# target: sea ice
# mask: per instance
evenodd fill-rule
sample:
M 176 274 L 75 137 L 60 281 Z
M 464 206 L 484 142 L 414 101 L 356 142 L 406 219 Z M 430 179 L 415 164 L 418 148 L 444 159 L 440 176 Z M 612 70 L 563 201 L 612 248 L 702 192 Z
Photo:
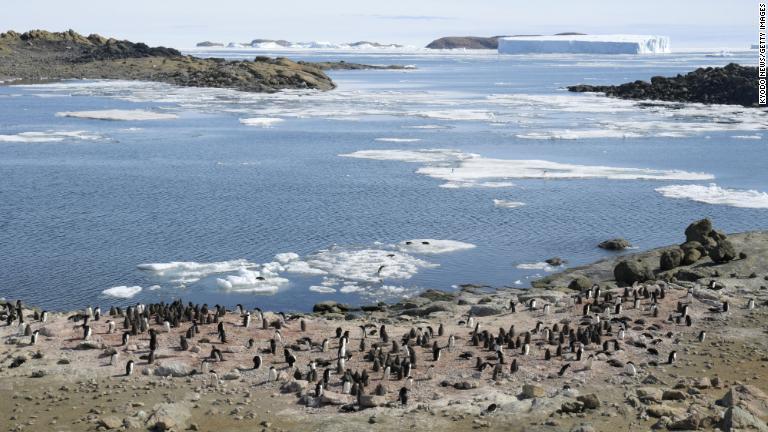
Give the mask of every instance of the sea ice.
M 58 112 L 55 116 L 64 117 L 69 117 L 86 119 L 105 120 L 128 121 L 164 120 L 174 119 L 178 118 L 177 114 L 161 113 L 143 110 L 122 110 L 114 109 L 112 110 L 78 111 L 66 112 Z
M 11 135 L 0 135 L 0 142 L 19 142 L 30 143 L 53 142 L 60 142 L 68 139 L 89 140 L 96 140 L 102 138 L 100 135 L 95 134 L 85 131 L 48 131 L 44 132 L 23 132 Z
M 519 264 L 515 267 L 522 270 L 540 270 L 548 272 L 552 272 L 558 269 L 560 267 L 554 267 L 545 262 L 539 262 L 535 263 L 525 263 Z
M 116 298 L 121 298 L 125 299 L 134 297 L 137 294 L 142 291 L 142 287 L 138 286 L 117 286 L 101 291 L 104 295 Z
M 384 142 L 406 143 L 417 142 L 421 141 L 421 139 L 417 138 L 403 138 L 389 137 L 385 137 L 383 138 L 376 138 L 375 141 Z
M 271 127 L 278 123 L 285 121 L 280 118 L 258 117 L 256 118 L 243 118 L 239 120 L 241 124 L 249 126 L 256 126 L 265 128 L 267 127 Z
M 330 287 L 319 285 L 320 286 L 314 285 L 309 287 L 309 290 L 314 292 L 321 293 L 336 293 L 336 289 Z
M 476 247 L 474 244 L 451 240 L 425 239 L 414 239 L 398 243 L 396 246 L 400 251 L 408 253 L 425 254 L 437 254 L 448 253 L 463 250 L 472 249 Z
M 207 263 L 187 262 L 152 263 L 144 264 L 140 264 L 136 267 L 141 270 L 153 273 L 155 276 L 166 279 L 173 283 L 186 284 L 196 282 L 203 278 L 213 274 L 232 272 L 245 267 L 252 267 L 257 265 L 241 259 L 237 260 Z
M 669 198 L 682 199 L 687 199 L 698 202 L 716 205 L 725 205 L 734 207 L 747 208 L 768 209 L 768 193 L 754 190 L 740 190 L 723 188 L 713 183 L 707 186 L 699 185 L 673 185 L 656 188 L 656 191 Z
M 347 280 L 374 283 L 379 283 L 386 279 L 409 279 L 421 269 L 437 267 L 437 264 L 430 263 L 401 252 L 378 249 L 355 249 L 334 248 L 318 252 L 306 258 L 306 261 L 310 267 L 323 270 L 330 275 Z
M 516 208 L 521 207 L 525 205 L 525 204 L 526 203 L 507 200 L 499 199 L 494 199 L 493 202 L 494 202 L 494 206 L 502 208 Z

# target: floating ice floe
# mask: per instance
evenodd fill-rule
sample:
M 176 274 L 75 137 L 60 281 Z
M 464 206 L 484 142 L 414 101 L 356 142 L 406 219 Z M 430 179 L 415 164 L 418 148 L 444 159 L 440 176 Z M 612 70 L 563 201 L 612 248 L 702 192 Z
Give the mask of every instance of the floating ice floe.
M 516 266 L 517 269 L 526 270 L 531 270 L 553 272 L 563 266 L 555 267 L 545 262 L 538 262 L 536 263 L 523 263 Z
M 521 202 L 507 200 L 499 199 L 494 199 L 493 202 L 494 202 L 494 206 L 502 208 L 517 208 L 521 207 L 525 205 L 525 203 Z
M 382 138 L 376 138 L 375 141 L 384 142 L 405 143 L 418 142 L 422 140 L 418 138 L 404 138 L 388 137 L 384 137 Z
M 518 160 L 486 158 L 476 154 L 464 153 L 458 150 L 442 149 L 426 149 L 424 150 L 367 150 L 339 155 L 346 157 L 381 160 L 425 163 L 426 165 L 416 170 L 417 173 L 452 183 L 460 182 L 466 186 L 484 182 L 511 179 L 584 179 L 603 178 L 615 180 L 710 180 L 714 178 L 711 174 L 681 171 L 682 170 L 664 170 L 568 164 L 541 160 Z
M 763 136 L 756 134 L 752 135 L 735 135 L 731 137 L 735 139 L 754 140 L 761 140 Z
M 671 185 L 658 188 L 655 190 L 667 198 L 686 199 L 707 204 L 720 205 L 725 205 L 734 207 L 747 208 L 768 209 L 768 193 L 754 190 L 740 190 L 723 188 L 713 183 L 707 186 L 699 185 Z
M 102 291 L 102 295 L 103 294 L 110 297 L 128 299 L 126 298 L 131 298 L 142 291 L 142 287 L 138 286 L 116 286 Z
M 214 274 L 231 272 L 239 270 L 241 268 L 257 266 L 256 265 L 240 258 L 240 260 L 236 260 L 206 263 L 192 262 L 179 262 L 139 264 L 137 268 L 141 270 L 151 272 L 154 276 L 166 279 L 171 283 L 184 284 L 194 283 L 201 279 Z
M 281 118 L 258 117 L 256 118 L 243 118 L 238 121 L 242 124 L 249 126 L 267 127 L 271 127 L 278 123 L 285 121 Z
M 412 239 L 397 244 L 396 247 L 403 252 L 419 254 L 439 254 L 471 249 L 477 246 L 473 244 L 451 240 L 423 239 Z
M 587 139 L 610 138 L 618 138 L 622 139 L 633 138 L 639 138 L 644 136 L 643 134 L 618 130 L 603 129 L 595 130 L 586 129 L 584 130 L 554 130 L 546 132 L 532 132 L 521 134 L 517 134 L 516 137 L 524 139 L 537 139 L 570 140 Z
M 450 181 L 440 185 L 441 188 L 453 189 L 470 188 L 504 188 L 513 187 L 516 185 L 511 182 L 470 182 L 454 181 Z
M 336 293 L 336 289 L 327 286 L 319 285 L 314 285 L 309 287 L 309 291 L 311 291 L 319 293 Z
M 409 279 L 421 269 L 437 267 L 437 265 L 401 252 L 379 249 L 351 249 L 333 248 L 315 253 L 305 259 L 308 265 L 313 268 L 323 270 L 328 274 L 346 280 L 373 283 L 379 283 L 386 279 Z
M 282 287 L 288 285 L 289 280 L 278 276 L 283 269 L 278 263 L 269 263 L 261 266 L 259 270 L 252 270 L 244 268 L 239 268 L 236 274 L 216 279 L 217 285 L 224 290 L 242 293 L 261 293 L 274 294 Z
M 178 118 L 177 114 L 161 113 L 143 110 L 124 110 L 114 109 L 112 110 L 78 111 L 62 112 L 58 112 L 55 116 L 64 117 L 69 117 L 86 119 L 103 120 L 128 121 L 168 120 Z
M 95 140 L 103 138 L 99 135 L 85 131 L 47 131 L 45 132 L 22 132 L 17 134 L 7 135 L 0 135 L 0 142 L 16 142 L 31 143 L 54 142 L 60 142 L 66 140 Z

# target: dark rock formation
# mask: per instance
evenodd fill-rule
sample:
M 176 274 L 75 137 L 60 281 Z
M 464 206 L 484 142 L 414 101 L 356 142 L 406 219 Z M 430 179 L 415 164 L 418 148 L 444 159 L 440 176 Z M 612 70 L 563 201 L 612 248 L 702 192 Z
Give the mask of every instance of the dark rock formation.
M 505 36 L 482 37 L 474 36 L 451 36 L 437 39 L 429 43 L 425 48 L 434 49 L 498 49 L 498 39 Z
M 632 246 L 630 242 L 622 238 L 617 238 L 615 239 L 607 240 L 600 243 L 598 247 L 603 249 L 616 251 L 625 249 Z
M 570 92 L 601 92 L 607 95 L 627 99 L 646 99 L 679 102 L 695 102 L 709 104 L 732 104 L 746 106 L 757 106 L 758 98 L 758 90 L 756 85 L 757 75 L 757 68 L 732 63 L 724 67 L 714 67 L 700 68 L 685 75 L 679 75 L 670 78 L 658 76 L 651 78 L 650 82 L 639 81 L 617 85 L 595 86 L 582 84 L 567 87 Z
M 332 81 L 319 67 L 307 63 L 301 64 L 282 58 L 269 62 L 249 61 L 231 61 L 213 58 L 206 59 L 182 55 L 178 50 L 162 47 L 150 47 L 145 44 L 105 38 L 98 35 L 83 36 L 73 31 L 58 33 L 36 30 L 21 34 L 11 31 L 0 34 L 0 81 L 10 81 L 20 79 L 29 81 L 59 79 L 115 79 L 153 81 L 186 86 L 230 88 L 244 91 L 269 92 L 285 89 L 309 89 L 328 90 L 335 87 Z
M 614 278 L 619 286 L 627 286 L 637 282 L 639 283 L 654 279 L 654 273 L 647 265 L 642 262 L 634 260 L 623 260 L 618 263 L 614 269 Z
M 591 288 L 593 284 L 591 280 L 584 276 L 578 276 L 569 283 L 568 288 L 573 290 L 580 291 L 585 291 Z
M 660 259 L 660 269 L 663 271 L 670 270 L 680 266 L 682 264 L 684 255 L 683 250 L 679 248 L 672 248 L 662 253 Z
M 205 42 L 200 42 L 195 45 L 198 47 L 224 47 L 223 43 L 207 41 L 203 41 Z
M 684 261 L 692 263 L 696 261 L 692 259 L 698 255 L 703 256 L 707 255 L 716 263 L 721 263 L 730 261 L 736 258 L 738 255 L 733 245 L 727 238 L 725 234 L 713 229 L 712 222 L 708 219 L 702 219 L 691 224 L 685 229 L 686 241 L 681 247 L 685 252 L 685 256 Z

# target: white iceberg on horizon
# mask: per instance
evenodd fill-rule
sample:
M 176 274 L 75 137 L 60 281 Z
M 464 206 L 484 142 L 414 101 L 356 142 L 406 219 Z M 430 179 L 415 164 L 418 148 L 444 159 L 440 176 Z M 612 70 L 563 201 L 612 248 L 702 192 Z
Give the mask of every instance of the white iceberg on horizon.
M 671 53 L 669 38 L 665 36 L 645 35 L 610 34 L 606 35 L 567 35 L 510 37 L 500 38 L 498 42 L 498 54 L 553 54 L 557 53 L 578 54 L 652 54 Z

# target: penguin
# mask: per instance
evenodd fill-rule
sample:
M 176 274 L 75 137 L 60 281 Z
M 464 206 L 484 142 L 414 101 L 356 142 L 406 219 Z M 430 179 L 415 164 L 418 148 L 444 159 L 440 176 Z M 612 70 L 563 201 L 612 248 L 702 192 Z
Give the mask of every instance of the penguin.
M 703 343 L 706 338 L 706 331 L 702 330 L 699 334 L 698 337 L 698 341 Z
M 384 381 L 389 381 L 391 373 L 391 370 L 390 366 L 386 366 L 384 369 L 382 377 L 383 382 Z
M 339 358 L 337 361 L 337 373 L 341 374 L 342 373 L 345 371 L 345 358 Z
M 318 382 L 315 387 L 315 397 L 318 398 L 322 396 L 323 392 L 323 384 L 320 382 Z
M 530 351 L 530 344 L 526 343 L 524 343 L 522 349 L 521 353 L 524 357 L 525 356 L 529 355 Z
M 340 341 L 337 358 L 342 358 L 346 357 L 346 346 L 347 342 L 346 338 L 342 338 Z
M 529 301 L 529 310 L 532 311 L 536 310 L 537 305 L 537 301 L 534 297 L 534 299 L 531 299 L 530 303 Z
M 115 332 L 116 326 L 115 322 L 112 320 L 110 320 L 107 322 L 108 326 L 108 334 L 111 334 Z
M 100 307 L 97 306 L 94 310 L 94 321 L 100 321 L 101 311 Z
M 40 318 L 41 323 L 46 323 L 48 318 L 48 312 L 44 310 L 45 311 L 42 311 Z
M 516 373 L 519 369 L 517 359 L 513 359 L 513 360 L 510 367 L 510 373 Z
M 277 380 L 277 372 L 274 366 L 270 366 L 269 372 L 268 375 L 268 380 L 269 382 L 273 382 Z
M 565 363 L 560 369 L 558 373 L 558 376 L 562 377 L 567 370 L 570 366 L 571 364 L 569 363 Z
M 343 381 L 342 390 L 342 394 L 350 394 L 351 390 L 351 382 L 347 380 L 345 380 Z
M 303 319 L 301 320 L 300 321 L 300 328 L 301 332 L 305 332 L 307 329 L 307 325 L 305 320 Z
M 125 371 L 125 375 L 128 376 L 132 375 L 134 370 L 134 362 L 133 360 L 129 360 L 126 365 Z
M 549 304 L 545 304 L 543 309 L 543 313 L 546 315 L 548 315 L 550 312 L 551 308 Z
M 635 298 L 633 304 L 633 308 L 636 309 L 640 309 L 640 300 L 639 298 Z
M 112 353 L 110 357 L 110 365 L 114 365 L 117 364 L 119 357 L 119 353 L 116 351 Z
M 32 333 L 30 341 L 30 345 L 36 345 L 39 333 L 39 330 L 36 330 Z
M 727 301 L 723 301 L 722 306 L 722 312 L 727 313 L 729 310 L 729 302 Z
M 440 347 L 436 346 L 434 346 L 433 349 L 433 361 L 436 362 L 440 360 L 442 350 Z
M 751 297 L 748 301 L 747 305 L 747 309 L 749 310 L 753 310 L 755 307 L 755 300 L 752 298 Z
M 587 370 L 591 370 L 593 365 L 594 357 L 594 355 L 590 354 L 587 359 L 585 363 L 585 369 Z
M 686 326 L 691 327 L 692 325 L 692 319 L 690 315 L 686 315 L 685 318 L 685 322 Z
M 251 314 L 249 313 L 247 313 L 243 315 L 243 319 L 242 323 L 243 327 L 248 328 L 250 327 L 251 321 Z
M 402 405 L 407 405 L 409 396 L 409 390 L 405 387 L 404 387 L 400 389 L 398 396 L 398 400 L 401 404 Z
M 677 357 L 677 355 L 676 351 L 671 351 L 668 357 L 668 364 L 673 364 Z
M 321 350 L 322 352 L 326 352 L 328 349 L 329 342 L 328 339 L 324 339 L 321 344 Z
M 622 305 L 623 304 L 619 303 L 615 305 L 614 312 L 615 315 L 620 315 L 622 312 Z
M 124 332 L 122 338 L 122 345 L 125 346 L 128 344 L 130 337 L 130 333 L 128 332 Z
M 90 326 L 89 325 L 85 325 L 83 328 L 83 340 L 88 341 L 90 338 L 92 334 L 92 330 Z
M 449 352 L 453 352 L 453 350 L 455 346 L 455 337 L 452 333 L 449 337 L 448 342 L 448 348 Z
M 583 316 L 588 316 L 590 313 L 591 306 L 589 303 L 585 303 L 583 307 Z
M 619 340 L 623 340 L 625 337 L 625 331 L 623 328 L 619 330 L 617 337 Z
M 269 343 L 270 347 L 269 349 L 271 354 L 274 355 L 275 355 L 277 346 L 277 341 L 276 343 L 275 339 L 270 339 Z

